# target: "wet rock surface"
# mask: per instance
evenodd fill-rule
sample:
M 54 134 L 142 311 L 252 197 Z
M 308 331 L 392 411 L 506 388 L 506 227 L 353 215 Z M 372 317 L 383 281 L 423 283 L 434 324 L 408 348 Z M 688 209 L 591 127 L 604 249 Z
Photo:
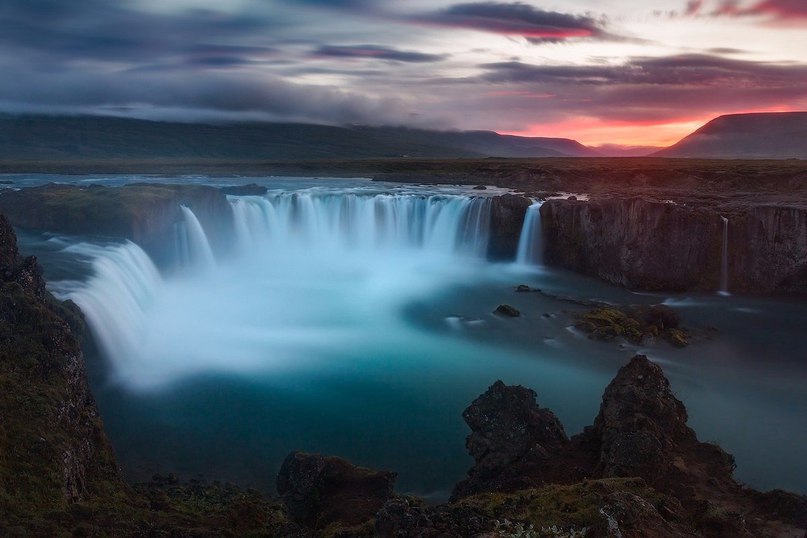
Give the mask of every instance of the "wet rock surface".
M 494 313 L 501 316 L 506 317 L 521 317 L 521 312 L 513 306 L 506 304 L 501 304 L 495 309 Z
M 492 199 L 491 206 L 490 235 L 488 251 L 488 255 L 491 259 L 498 260 L 514 259 L 517 251 L 520 233 L 524 222 L 526 211 L 532 202 L 529 198 L 510 194 L 506 194 Z

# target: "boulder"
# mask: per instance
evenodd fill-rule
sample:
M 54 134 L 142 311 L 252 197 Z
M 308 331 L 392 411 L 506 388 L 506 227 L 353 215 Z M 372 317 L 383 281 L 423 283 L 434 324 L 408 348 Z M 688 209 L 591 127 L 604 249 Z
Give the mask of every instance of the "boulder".
M 471 429 L 471 433 L 466 439 L 466 447 L 475 461 L 474 467 L 470 470 L 468 479 L 458 484 L 453 492 L 455 498 L 477 491 L 514 487 L 520 481 L 518 468 L 522 465 L 538 465 L 549 460 L 568 444 L 568 439 L 561 423 L 551 411 L 538 405 L 536 401 L 536 394 L 533 390 L 520 386 L 507 386 L 500 380 L 492 385 L 464 411 L 463 418 Z
M 334 523 L 349 526 L 361 524 L 373 518 L 376 513 L 393 494 L 393 487 L 397 474 L 393 472 L 377 471 L 355 466 L 341 458 L 293 451 L 284 461 L 277 477 L 277 489 L 292 519 L 299 524 L 311 528 L 320 529 Z
M 501 304 L 495 309 L 494 313 L 502 316 L 509 317 L 519 317 L 521 314 L 519 310 L 512 306 L 507 304 Z

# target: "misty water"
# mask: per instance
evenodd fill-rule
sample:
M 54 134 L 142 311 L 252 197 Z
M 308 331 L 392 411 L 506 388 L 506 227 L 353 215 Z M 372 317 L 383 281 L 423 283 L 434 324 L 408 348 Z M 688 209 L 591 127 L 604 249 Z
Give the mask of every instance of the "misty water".
M 497 379 L 535 388 L 540 404 L 556 412 L 571 436 L 594 420 L 605 385 L 636 351 L 661 363 L 701 440 L 717 442 L 737 457 L 736 477 L 754 486 L 807 492 L 807 466 L 800 449 L 807 444 L 807 340 L 805 303 L 799 300 L 734 296 L 639 294 L 541 265 L 539 205 L 531 207 L 524 228 L 535 240 L 522 239 L 517 261 L 495 263 L 486 259 L 489 196 L 498 191 L 473 191 L 464 187 L 405 186 L 364 181 L 267 178 L 256 180 L 271 189 L 266 196 L 228 197 L 233 210 L 232 236 L 226 245 L 210 245 L 207 231 L 188 207 L 167 243 L 175 250 L 175 259 L 159 266 L 137 245 L 112 238 L 67 237 L 20 232 L 22 250 L 39 256 L 53 292 L 77 302 L 87 316 L 96 345 L 87 347 L 90 378 L 108 433 L 128 477 L 143 481 L 156 472 L 227 480 L 272 491 L 277 467 L 292 449 L 339 455 L 361 465 L 398 471 L 398 489 L 442 500 L 471 464 L 464 447 L 463 409 Z M 687 349 L 675 349 L 661 342 L 644 347 L 592 341 L 573 328 L 570 314 L 583 308 L 549 294 L 629 304 L 664 302 L 678 309 L 687 325 L 699 335 Z M 56 179 L 67 182 L 119 184 L 155 178 L 88 176 Z M 169 180 L 222 185 L 251 182 L 256 179 L 192 177 Z M 524 316 L 510 320 L 491 313 L 501 302 L 516 306 Z M 15 186 L 54 180 L 45 176 L 14 177 Z M 536 287 L 548 293 L 515 293 L 518 283 Z

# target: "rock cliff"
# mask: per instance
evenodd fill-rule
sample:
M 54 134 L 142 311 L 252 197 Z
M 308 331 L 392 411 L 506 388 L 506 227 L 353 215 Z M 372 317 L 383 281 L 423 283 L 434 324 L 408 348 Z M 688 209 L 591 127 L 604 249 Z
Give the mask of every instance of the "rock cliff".
M 541 207 L 546 263 L 600 278 L 615 284 L 641 290 L 685 291 L 717 291 L 720 285 L 723 248 L 723 215 L 728 219 L 728 290 L 736 292 L 765 293 L 784 291 L 807 293 L 807 207 L 774 205 L 728 204 L 724 207 L 704 204 L 679 204 L 635 197 L 614 197 L 585 201 L 552 199 Z
M 87 383 L 82 351 L 71 327 L 80 328 L 84 321 L 75 305 L 59 303 L 46 291 L 35 257 L 21 258 L 17 250 L 16 237 L 7 219 L 0 214 L 0 398 L 3 410 L 0 417 L 0 511 L 11 521 L 22 522 L 36 514 L 67 509 L 72 504 L 98 495 L 127 496 L 127 491 L 118 472 L 111 448 L 104 434 L 101 420 Z

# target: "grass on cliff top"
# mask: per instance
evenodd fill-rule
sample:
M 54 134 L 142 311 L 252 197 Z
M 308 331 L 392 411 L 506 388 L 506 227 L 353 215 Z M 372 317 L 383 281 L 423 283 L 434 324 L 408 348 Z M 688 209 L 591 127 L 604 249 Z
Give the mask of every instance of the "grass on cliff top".
M 567 530 L 574 529 L 579 531 L 584 528 L 596 530 L 607 530 L 607 521 L 600 510 L 605 506 L 617 502 L 614 495 L 628 493 L 643 499 L 655 507 L 663 505 L 666 497 L 646 485 L 641 478 L 612 478 L 586 481 L 571 485 L 551 485 L 536 489 L 523 490 L 512 493 L 483 493 L 466 498 L 458 502 L 456 506 L 468 508 L 489 518 L 501 522 L 505 520 L 531 525 L 537 530 L 554 527 Z

